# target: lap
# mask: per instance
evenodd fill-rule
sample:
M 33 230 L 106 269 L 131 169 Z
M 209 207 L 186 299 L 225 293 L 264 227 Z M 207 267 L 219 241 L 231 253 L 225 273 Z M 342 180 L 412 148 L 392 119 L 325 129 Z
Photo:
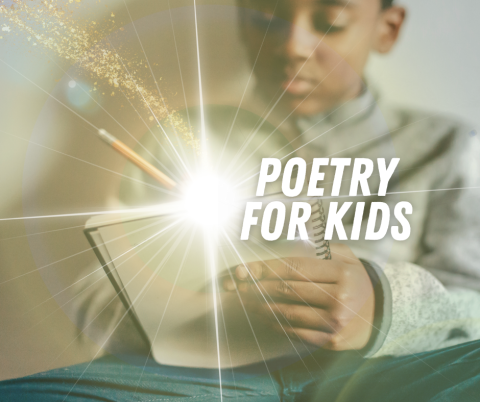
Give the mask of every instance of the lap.
M 108 356 L 91 362 L 45 372 L 22 378 L 0 382 L 0 395 L 7 401 L 25 401 L 30 400 L 38 402 L 67 400 L 72 402 L 95 401 L 137 401 L 141 402 L 189 400 L 197 402 L 220 400 L 219 370 L 201 369 L 193 369 L 160 365 L 151 360 L 146 360 L 146 356 Z M 278 383 L 263 375 L 251 375 L 242 372 L 232 373 L 225 370 L 222 377 L 223 398 L 234 398 L 239 401 L 254 400 L 269 402 L 279 400 Z
M 282 369 L 256 372 L 247 369 L 222 371 L 222 392 L 224 400 L 247 401 L 334 401 L 338 402 L 377 401 L 387 402 L 406 401 L 475 401 L 480 393 L 480 340 L 441 350 L 393 358 L 361 359 L 356 352 L 321 352 Z M 30 400 L 41 401 L 139 401 L 143 402 L 184 400 L 197 402 L 220 400 L 219 374 L 217 370 L 197 369 L 163 366 L 149 360 L 145 365 L 145 357 L 127 358 L 109 356 L 92 362 L 54 370 L 19 379 L 0 382 L 0 394 L 3 400 L 16 402 Z
M 480 340 L 444 349 L 398 357 L 388 357 L 373 359 L 366 359 L 350 366 L 340 358 L 329 369 L 325 375 L 325 379 L 315 383 L 307 384 L 302 389 L 298 401 L 315 401 L 320 400 L 340 402 L 374 401 L 391 402 L 433 402 L 454 401 L 471 402 L 480 400 Z

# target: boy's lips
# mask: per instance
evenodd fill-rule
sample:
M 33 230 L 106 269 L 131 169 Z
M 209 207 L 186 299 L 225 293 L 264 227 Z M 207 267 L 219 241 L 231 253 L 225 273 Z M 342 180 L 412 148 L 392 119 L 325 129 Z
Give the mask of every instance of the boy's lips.
M 289 93 L 297 96 L 304 95 L 308 95 L 314 88 L 315 82 L 306 78 L 296 77 L 296 78 L 284 80 L 281 85 L 284 90 Z

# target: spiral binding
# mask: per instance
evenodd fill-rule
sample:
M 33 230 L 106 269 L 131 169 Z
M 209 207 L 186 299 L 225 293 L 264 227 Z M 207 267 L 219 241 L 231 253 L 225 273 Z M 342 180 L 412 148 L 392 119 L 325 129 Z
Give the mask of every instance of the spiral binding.
M 316 199 L 309 202 L 312 207 L 312 211 L 311 215 L 310 222 L 312 226 L 313 237 L 313 241 L 315 245 L 316 253 L 317 258 L 321 259 L 330 260 L 331 258 L 331 254 L 329 241 L 325 240 L 326 224 L 326 219 L 322 199 Z

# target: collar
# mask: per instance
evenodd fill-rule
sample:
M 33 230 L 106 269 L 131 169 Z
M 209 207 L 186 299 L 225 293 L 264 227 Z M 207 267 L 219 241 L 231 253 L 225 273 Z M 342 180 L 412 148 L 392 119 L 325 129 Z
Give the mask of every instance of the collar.
M 377 93 L 369 89 L 364 85 L 360 94 L 360 95 L 353 99 L 343 103 L 330 110 L 314 115 L 301 117 L 297 119 L 297 125 L 303 132 L 316 125 L 322 125 L 322 124 L 335 126 L 336 125 L 351 125 L 367 118 L 372 114 L 375 109 L 378 99 Z
M 316 155 L 343 157 L 356 153 L 363 144 L 373 143 L 375 138 L 389 132 L 388 126 L 377 102 L 379 97 L 365 86 L 361 94 L 356 98 L 346 102 L 329 111 L 321 113 L 316 115 L 298 118 L 295 123 L 301 134 L 302 144 Z

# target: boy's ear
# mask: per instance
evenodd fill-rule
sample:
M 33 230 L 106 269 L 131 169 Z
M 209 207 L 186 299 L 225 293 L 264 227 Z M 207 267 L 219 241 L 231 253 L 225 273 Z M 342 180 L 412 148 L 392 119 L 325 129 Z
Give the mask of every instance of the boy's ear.
M 374 50 L 380 53 L 388 53 L 396 42 L 405 19 L 406 11 L 403 7 L 392 6 L 382 11 L 380 16 L 376 38 L 374 44 Z

